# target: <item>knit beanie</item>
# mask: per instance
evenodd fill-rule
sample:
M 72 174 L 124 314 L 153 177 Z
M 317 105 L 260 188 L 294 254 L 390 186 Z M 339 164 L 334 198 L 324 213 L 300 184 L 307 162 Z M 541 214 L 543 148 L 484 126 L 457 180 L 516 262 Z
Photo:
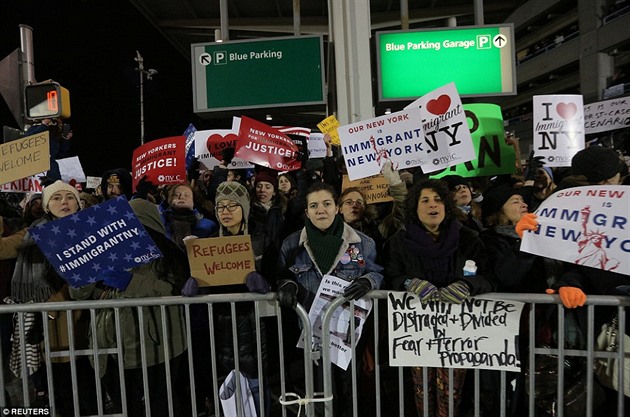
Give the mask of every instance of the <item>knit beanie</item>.
M 132 198 L 132 181 L 131 174 L 126 170 L 121 168 L 117 168 L 106 172 L 103 174 L 101 182 L 101 189 L 103 197 L 106 199 L 108 198 L 107 191 L 108 183 L 116 183 L 120 185 L 122 193 L 126 196 L 128 200 Z
M 248 221 L 250 209 L 250 198 L 249 193 L 245 186 L 236 181 L 227 181 L 222 183 L 217 187 L 215 199 L 215 207 L 221 200 L 229 200 L 234 202 L 241 206 L 243 213 L 244 233 L 248 235 Z M 220 235 L 222 235 L 222 228 L 220 228 Z
M 498 185 L 487 189 L 484 193 L 482 208 L 482 214 L 484 219 L 500 211 L 504 204 L 514 195 L 521 195 L 522 189 L 518 188 L 514 188 L 504 185 Z
M 139 198 L 136 198 L 128 202 L 130 205 L 136 216 L 140 221 L 142 225 L 162 234 L 165 234 L 165 227 L 163 223 L 157 206 L 147 200 Z
M 464 178 L 458 175 L 448 175 L 443 177 L 440 179 L 444 181 L 448 184 L 449 191 L 454 191 L 457 185 L 465 185 L 469 187 L 470 189 L 470 183 Z
M 572 159 L 571 168 L 572 175 L 584 175 L 590 183 L 597 183 L 614 177 L 620 171 L 620 157 L 613 149 L 599 146 L 593 146 L 584 149 L 575 154 Z
M 278 172 L 267 169 L 261 169 L 256 175 L 254 184 L 255 186 L 260 182 L 266 182 L 271 183 L 276 190 L 278 186 L 277 173 Z
M 80 200 L 79 191 L 75 188 L 68 184 L 60 180 L 58 180 L 53 183 L 43 188 L 42 199 L 42 205 L 45 212 L 48 213 L 49 211 L 48 207 L 49 201 L 52 195 L 57 192 L 62 191 L 67 191 L 72 192 L 75 198 L 80 210 Z
M 551 168 L 547 166 L 542 166 L 541 169 L 545 170 L 545 171 L 549 176 L 552 181 L 554 181 L 554 177 L 553 172 Z M 527 178 L 529 171 L 529 167 L 527 167 L 522 175 L 526 178 Z

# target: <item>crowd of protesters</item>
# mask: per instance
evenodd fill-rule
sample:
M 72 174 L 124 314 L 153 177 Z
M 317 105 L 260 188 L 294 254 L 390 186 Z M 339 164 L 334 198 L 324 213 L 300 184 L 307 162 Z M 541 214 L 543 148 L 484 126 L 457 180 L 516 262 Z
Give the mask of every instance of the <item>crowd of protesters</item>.
M 585 266 L 572 265 L 519 251 L 523 232 L 538 227 L 533 212 L 545 199 L 558 190 L 582 185 L 621 184 L 628 176 L 628 167 L 614 149 L 593 146 L 575 154 L 570 170 L 552 170 L 533 154 L 523 175 L 503 175 L 491 178 L 463 178 L 454 174 L 433 180 L 419 169 L 395 171 L 387 161 L 382 173 L 388 183 L 393 202 L 370 204 L 360 188 L 341 189 L 344 162 L 327 139 L 327 158 L 308 162 L 298 171 L 282 173 L 259 167 L 254 170 L 227 169 L 234 152 L 227 149 L 219 166 L 207 170 L 194 161 L 185 184 L 159 186 L 142 179 L 133 195 L 129 170 L 118 168 L 103 173 L 100 188 L 79 193 L 76 188 L 59 180 L 46 183 L 41 194 L 27 194 L 19 208 L 4 207 L 0 250 L 2 299 L 14 303 L 145 297 L 275 291 L 279 305 L 288 309 L 299 303 L 309 309 L 325 273 L 350 282 L 343 295 L 356 301 L 375 289 L 413 292 L 423 303 L 435 301 L 459 304 L 470 297 L 489 292 L 558 293 L 565 307 L 574 308 L 584 305 L 587 294 L 626 295 L 627 279 L 621 275 Z M 28 229 L 124 194 L 164 257 L 130 271 L 130 284 L 123 292 L 99 282 L 74 289 L 57 274 L 33 240 Z M 123 309 L 120 317 L 125 355 L 122 359 L 127 397 L 126 416 L 143 416 L 143 378 L 139 354 L 142 338 L 146 345 L 151 414 L 160 416 L 168 411 L 165 378 L 165 348 L 168 343 L 171 378 L 176 381 L 187 376 L 186 366 L 195 366 L 198 409 L 195 414 L 186 403 L 186 393 L 173 392 L 176 415 L 202 415 L 212 397 L 209 361 L 200 353 L 209 342 L 207 309 L 191 310 L 193 364 L 187 364 L 183 311 L 175 305 L 163 309 L 156 307 L 144 315 L 145 323 L 139 327 L 132 309 Z M 200 288 L 190 273 L 185 250 L 186 239 L 251 235 L 256 270 L 248 274 L 243 285 Z M 410 368 L 417 415 L 423 415 L 426 397 L 430 415 L 449 416 L 449 389 L 455 402 L 454 416 L 466 415 L 466 391 L 471 376 L 463 369 L 455 370 L 450 379 L 447 369 L 433 368 L 426 375 L 421 368 Z M 266 373 L 273 344 L 264 319 L 260 325 L 263 342 L 260 359 L 256 342 L 256 317 L 250 305 L 236 308 L 239 364 L 260 409 L 258 363 Z M 98 334 L 88 338 L 88 316 L 58 317 L 47 325 L 57 337 L 51 349 L 68 347 L 67 320 L 74 320 L 79 346 L 89 347 L 94 339 L 100 348 L 114 347 L 117 343 L 113 313 L 107 309 L 97 312 Z M 37 404 L 47 403 L 46 371 L 40 354 L 44 328 L 35 314 L 27 322 L 27 351 L 26 364 Z M 122 406 L 116 361 L 103 354 L 96 363 L 80 363 L 81 391 L 90 391 L 90 367 L 99 367 L 109 411 L 121 412 Z M 235 367 L 230 306 L 214 310 L 218 365 L 226 373 Z M 53 366 L 56 402 L 60 416 L 74 415 L 68 361 Z M 15 378 L 20 378 L 19 328 L 2 316 L 2 351 Z M 351 372 L 334 367 L 335 416 L 352 415 Z M 499 415 L 498 402 L 501 395 L 497 372 L 486 372 L 482 382 L 483 416 Z M 508 399 L 509 415 L 528 415 L 524 378 L 513 374 L 514 384 Z M 81 396 L 80 414 L 95 414 L 96 395 Z M 171 334 L 168 341 L 155 340 L 161 322 L 168 321 Z M 477 267 L 475 276 L 464 275 L 463 266 L 472 259 Z M 265 415 L 269 415 L 270 386 L 264 386 Z M 357 359 L 369 349 L 364 337 L 357 348 Z M 429 393 L 425 398 L 424 379 L 429 378 Z M 175 392 L 187 385 L 175 384 Z M 375 410 L 361 410 L 367 416 Z

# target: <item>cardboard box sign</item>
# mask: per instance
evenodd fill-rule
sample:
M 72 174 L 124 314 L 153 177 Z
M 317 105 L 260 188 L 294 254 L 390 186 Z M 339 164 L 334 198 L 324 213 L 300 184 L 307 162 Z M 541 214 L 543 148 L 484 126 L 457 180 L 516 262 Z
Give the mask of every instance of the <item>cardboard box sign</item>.
M 197 239 L 190 239 L 185 242 L 192 276 L 198 281 L 199 286 L 214 286 L 244 284 L 246 275 L 255 270 L 254 257 L 250 235 L 244 236 L 237 236 Z
M 363 178 L 358 180 L 350 181 L 348 175 L 344 175 L 342 179 L 342 191 L 344 191 L 348 188 L 353 187 L 359 188 L 365 195 L 367 200 L 366 203 L 368 204 L 393 201 L 393 199 L 389 193 L 389 185 L 386 179 L 381 175 Z

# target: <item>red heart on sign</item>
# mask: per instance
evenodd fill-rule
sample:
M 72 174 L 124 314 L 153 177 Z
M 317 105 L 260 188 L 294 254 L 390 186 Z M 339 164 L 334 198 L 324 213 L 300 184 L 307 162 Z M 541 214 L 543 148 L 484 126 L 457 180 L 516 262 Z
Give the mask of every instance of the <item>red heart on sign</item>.
M 221 151 L 226 148 L 235 148 L 238 137 L 236 134 L 231 133 L 224 136 L 217 134 L 213 134 L 208 137 L 206 144 L 207 149 L 210 154 L 215 158 L 222 161 Z
M 567 120 L 571 119 L 576 113 L 577 111 L 577 107 L 574 103 L 570 103 L 566 104 L 561 102 L 557 104 L 556 109 L 557 113 L 564 119 Z
M 451 102 L 451 98 L 447 95 L 442 95 L 436 99 L 432 100 L 428 102 L 426 107 L 429 112 L 435 115 L 440 115 L 445 113 L 449 109 Z

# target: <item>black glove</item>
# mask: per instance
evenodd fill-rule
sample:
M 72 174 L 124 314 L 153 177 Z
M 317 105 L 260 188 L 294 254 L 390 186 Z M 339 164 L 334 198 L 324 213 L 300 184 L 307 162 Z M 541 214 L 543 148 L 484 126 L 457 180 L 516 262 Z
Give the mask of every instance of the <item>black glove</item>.
M 201 166 L 201 165 L 198 158 L 194 157 L 187 171 L 187 176 L 190 183 L 194 180 L 198 180 L 200 174 L 199 170 Z
M 141 178 L 136 187 L 136 195 L 135 195 L 137 198 L 146 199 L 149 193 L 153 188 L 153 185 L 151 181 L 147 181 L 147 177 L 146 175 Z
M 223 161 L 226 167 L 231 163 L 234 157 L 235 152 L 235 148 L 226 148 L 221 151 L 221 156 L 222 154 Z
M 343 294 L 345 298 L 350 299 L 357 300 L 363 297 L 372 290 L 372 285 L 369 279 L 365 278 L 357 278 L 346 288 Z
M 297 298 L 298 286 L 296 282 L 287 279 L 283 279 L 278 282 L 278 287 L 276 293 L 276 298 L 279 304 L 283 307 L 289 307 L 294 308 L 297 304 Z
M 529 156 L 528 162 L 527 173 L 525 180 L 534 180 L 536 173 L 538 169 L 543 167 L 545 163 L 544 162 L 544 156 L 534 156 L 534 151 L 532 150 Z

